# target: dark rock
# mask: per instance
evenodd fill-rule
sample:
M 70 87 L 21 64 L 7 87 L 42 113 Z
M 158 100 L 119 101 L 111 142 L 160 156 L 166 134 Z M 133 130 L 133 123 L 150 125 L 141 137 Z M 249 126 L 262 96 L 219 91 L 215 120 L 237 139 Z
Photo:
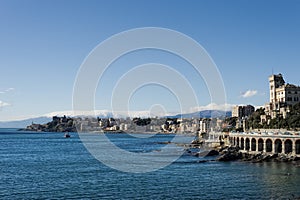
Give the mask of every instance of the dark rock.
M 294 160 L 292 161 L 300 161 L 300 157 L 294 157 Z
M 270 159 L 274 159 L 278 157 L 278 154 L 274 154 L 270 156 Z
M 241 153 L 237 153 L 235 154 L 229 153 L 231 154 L 225 154 L 218 158 L 217 160 L 220 161 L 226 161 L 224 162 L 229 161 L 233 161 L 237 160 L 241 158 Z
M 202 152 L 197 152 L 195 155 L 195 156 L 200 157 L 204 157 L 210 152 L 208 151 L 200 151 Z
M 229 148 L 227 147 L 221 147 L 221 149 L 219 149 L 219 152 L 223 152 L 227 150 Z
M 263 161 L 270 161 L 271 159 L 271 155 L 263 155 L 262 160 Z
M 205 163 L 209 161 L 207 160 L 200 160 L 196 162 L 200 163 Z
M 202 140 L 196 139 L 198 140 L 194 140 L 190 143 L 193 144 L 202 145 L 203 144 L 203 140 Z
M 243 153 L 239 152 L 239 148 L 237 147 L 230 147 L 225 150 L 223 150 L 223 155 L 222 155 L 216 160 L 225 162 L 228 161 L 234 161 L 242 158 L 242 154 Z
M 208 152 L 206 156 L 205 154 L 205 157 L 214 156 L 218 156 L 219 154 L 219 152 L 215 150 L 212 150 Z
M 287 156 L 286 155 L 282 155 L 278 157 L 275 159 L 275 161 L 280 162 L 288 162 L 289 160 Z
M 251 162 L 255 163 L 259 163 L 264 161 L 265 156 L 261 153 L 257 153 L 259 154 L 255 154 L 251 155 Z
M 168 141 L 164 142 L 157 142 L 157 144 L 170 144 L 171 142 L 172 141 Z
M 251 155 L 248 153 L 243 153 L 245 154 L 241 154 L 243 155 L 241 156 L 243 161 L 251 161 L 252 159 L 252 155 Z

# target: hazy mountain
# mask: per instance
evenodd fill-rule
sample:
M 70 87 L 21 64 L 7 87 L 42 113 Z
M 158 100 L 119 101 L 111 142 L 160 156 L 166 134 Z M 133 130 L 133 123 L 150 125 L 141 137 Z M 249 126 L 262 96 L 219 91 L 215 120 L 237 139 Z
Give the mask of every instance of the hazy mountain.
M 92 117 L 96 116 L 102 118 L 111 118 L 109 117 L 118 118 L 125 118 L 129 116 L 132 117 L 138 117 L 145 118 L 149 116 L 149 111 L 131 111 L 127 112 L 119 111 L 114 112 L 107 110 L 95 110 L 93 111 L 82 111 L 78 112 L 70 111 L 62 111 L 49 113 L 44 115 L 44 116 L 52 118 L 54 116 L 63 116 L 65 115 L 71 117 L 81 117 L 88 116 Z
M 173 116 L 169 116 L 167 117 L 174 118 L 184 118 L 188 119 L 195 118 L 214 118 L 227 117 L 231 117 L 231 111 L 227 111 L 213 110 L 203 110 L 205 111 L 200 111 L 192 113 L 184 114 L 180 114 Z

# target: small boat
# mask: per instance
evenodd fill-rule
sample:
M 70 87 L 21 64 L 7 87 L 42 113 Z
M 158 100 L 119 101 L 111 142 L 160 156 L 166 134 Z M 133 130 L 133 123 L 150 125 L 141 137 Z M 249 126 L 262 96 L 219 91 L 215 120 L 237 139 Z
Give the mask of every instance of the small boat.
M 69 133 L 65 133 L 64 137 L 66 138 L 70 138 L 71 137 Z

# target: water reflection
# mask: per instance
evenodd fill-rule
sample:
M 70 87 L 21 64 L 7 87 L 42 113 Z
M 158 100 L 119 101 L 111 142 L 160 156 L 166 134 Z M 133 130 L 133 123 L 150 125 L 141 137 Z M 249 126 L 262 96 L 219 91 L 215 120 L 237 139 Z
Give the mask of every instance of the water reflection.
M 265 191 L 266 195 L 274 199 L 280 199 L 285 198 L 292 199 L 295 197 L 299 197 L 299 190 L 300 172 L 300 168 L 290 163 L 265 162 L 266 163 L 253 164 L 260 168 L 259 173 L 261 174 L 257 174 L 258 179 L 263 183 L 263 190 Z

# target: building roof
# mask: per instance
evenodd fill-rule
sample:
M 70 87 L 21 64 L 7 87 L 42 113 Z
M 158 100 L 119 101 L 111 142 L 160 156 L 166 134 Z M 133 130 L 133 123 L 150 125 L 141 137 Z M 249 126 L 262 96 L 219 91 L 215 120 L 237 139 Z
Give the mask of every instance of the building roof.
M 292 84 L 286 84 L 285 87 L 288 88 L 300 88 L 300 87 Z

